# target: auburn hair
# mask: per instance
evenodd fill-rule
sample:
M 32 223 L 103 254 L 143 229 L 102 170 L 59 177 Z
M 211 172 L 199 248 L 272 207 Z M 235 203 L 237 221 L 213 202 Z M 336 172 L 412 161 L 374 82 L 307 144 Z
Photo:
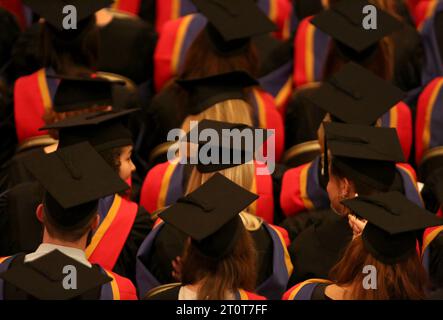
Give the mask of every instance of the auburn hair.
M 351 289 L 344 299 L 367 300 L 419 300 L 425 298 L 425 293 L 429 283 L 426 272 L 421 263 L 419 255 L 415 252 L 413 253 L 404 260 L 391 265 L 379 261 L 368 252 L 363 243 L 361 236 L 358 236 L 349 244 L 341 260 L 331 269 L 329 278 L 335 282 L 339 287 L 346 287 Z M 376 289 L 367 289 L 363 288 L 364 278 L 369 276 L 363 272 L 363 268 L 370 265 L 375 266 L 377 283 Z
M 257 51 L 255 46 L 250 40 L 245 49 L 226 55 L 218 53 L 211 42 L 205 29 L 203 29 L 192 43 L 186 54 L 183 68 L 180 73 L 180 77 L 185 79 L 205 77 L 233 71 L 245 71 L 255 78 L 258 74 L 258 68 L 259 64 Z

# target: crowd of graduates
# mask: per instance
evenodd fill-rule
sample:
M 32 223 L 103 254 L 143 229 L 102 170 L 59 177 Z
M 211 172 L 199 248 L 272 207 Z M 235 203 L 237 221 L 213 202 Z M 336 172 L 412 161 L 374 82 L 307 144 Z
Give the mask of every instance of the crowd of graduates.
M 443 299 L 443 0 L 0 0 L 0 300 L 67 299 L 94 300 L 397 300 Z M 226 147 L 226 130 L 271 133 L 262 145 L 230 144 Z M 185 150 L 202 151 L 209 145 L 215 154 L 241 154 L 241 161 L 190 161 Z M 172 141 L 168 133 L 179 128 L 191 138 L 210 128 L 219 139 L 188 144 L 186 140 Z M 66 265 L 76 274 L 76 291 L 66 285 Z M 271 166 L 256 155 L 262 153 L 275 155 Z

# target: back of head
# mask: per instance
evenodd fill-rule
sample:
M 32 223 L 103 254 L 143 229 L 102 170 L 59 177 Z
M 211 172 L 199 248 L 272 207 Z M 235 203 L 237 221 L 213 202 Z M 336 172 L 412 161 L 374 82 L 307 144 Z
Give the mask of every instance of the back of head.
M 182 125 L 182 129 L 188 132 L 190 128 L 190 121 L 195 121 L 210 120 L 233 123 L 239 123 L 244 124 L 249 126 L 253 126 L 252 108 L 246 101 L 239 99 L 233 99 L 231 100 L 227 100 L 217 103 L 211 107 L 196 115 L 191 115 L 187 117 L 184 121 Z
M 70 75 L 79 76 L 92 71 L 96 68 L 98 56 L 98 44 L 99 38 L 98 29 L 96 25 L 95 16 L 92 16 L 84 20 L 78 22 L 78 31 L 68 36 L 66 35 L 66 31 L 60 31 L 47 23 L 43 23 L 41 30 L 40 42 L 40 52 L 41 58 L 45 67 L 52 68 L 57 72 L 55 73 Z
M 197 298 L 200 300 L 222 300 L 227 298 L 226 295 L 230 293 L 235 294 L 238 289 L 253 291 L 256 286 L 256 253 L 251 235 L 244 227 L 241 227 L 237 242 L 232 252 L 221 259 L 215 260 L 204 255 L 189 240 L 186 246 L 182 259 L 182 277 L 181 281 L 183 285 L 194 285 L 198 283 L 200 285 Z
M 206 30 L 203 30 L 194 41 L 187 52 L 182 72 L 180 77 L 184 79 L 205 77 L 218 74 L 241 70 L 245 71 L 255 77 L 258 73 L 258 57 L 255 45 L 250 41 L 243 50 L 227 55 L 223 55 L 216 51 L 210 40 Z
M 339 286 L 343 286 L 351 288 L 348 294 L 344 299 L 368 300 L 397 300 L 401 299 L 410 300 L 418 300 L 425 298 L 425 291 L 427 284 L 427 275 L 421 263 L 420 258 L 417 252 L 413 252 L 405 259 L 394 264 L 386 264 L 374 258 L 370 252 L 366 249 L 360 236 L 350 243 L 342 258 L 333 268 L 330 273 L 330 278 Z M 370 282 L 377 288 L 365 288 L 364 284 L 369 282 L 364 279 L 372 274 L 375 276 L 375 282 Z M 369 274 L 362 271 L 368 266 L 372 266 Z

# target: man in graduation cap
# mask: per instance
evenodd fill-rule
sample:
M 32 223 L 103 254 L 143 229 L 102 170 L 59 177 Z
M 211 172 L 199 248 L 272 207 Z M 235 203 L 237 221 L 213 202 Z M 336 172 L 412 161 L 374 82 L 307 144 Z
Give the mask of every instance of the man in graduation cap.
M 254 137 L 258 131 L 265 135 L 263 140 L 267 139 L 268 133 L 262 129 L 256 129 L 243 125 L 207 120 L 203 120 L 187 134 L 186 141 L 198 145 L 195 166 L 190 166 L 192 170 L 183 190 L 172 195 L 169 200 L 172 204 L 186 193 L 190 192 L 217 172 L 229 177 L 236 183 L 257 193 L 259 197 L 255 205 L 245 209 L 241 216 L 246 228 L 253 238 L 258 254 L 257 264 L 258 276 L 256 289 L 258 293 L 272 299 L 279 299 L 284 291 L 292 269 L 286 247 L 289 242 L 286 231 L 271 224 L 272 217 L 263 210 L 269 207 L 272 211 L 273 193 L 268 188 L 273 186 L 269 175 L 259 176 L 255 171 L 267 169 L 254 160 L 263 143 L 259 137 Z M 142 295 L 150 289 L 156 286 L 173 281 L 173 271 L 171 262 L 181 255 L 184 247 L 186 238 L 185 234 L 163 223 L 157 223 L 153 230 L 141 246 L 137 254 L 137 285 Z M 237 130 L 240 137 L 246 132 L 252 134 L 253 145 L 247 145 L 243 139 L 240 146 L 233 142 L 231 132 Z M 200 133 L 213 129 L 217 141 L 207 140 L 192 141 L 193 137 L 199 137 Z M 207 161 L 201 158 L 200 150 L 210 148 L 212 157 Z M 181 185 L 181 181 L 172 183 Z
M 128 199 L 125 193 L 116 193 L 100 199 L 98 210 L 101 220 L 86 250 L 88 259 L 131 279 L 135 279 L 135 258 L 138 248 L 151 229 L 152 223 L 149 215 L 144 209 Z M 88 142 L 125 182 L 129 180 L 135 168 L 131 160 L 132 136 L 125 124 L 127 118 L 134 110 L 124 111 L 102 111 L 71 117 L 43 128 L 47 130 L 57 130 L 59 138 L 58 150 L 83 142 Z M 41 188 L 36 182 L 25 185 L 19 185 L 8 193 L 6 205 L 1 211 L 8 215 L 10 222 L 7 226 L 7 235 L 5 241 L 8 245 L 6 253 L 8 254 L 17 250 L 33 250 L 40 241 L 41 237 L 41 227 L 30 215 L 34 206 L 40 200 Z M 26 198 L 23 192 L 27 191 Z
M 315 279 L 308 280 L 293 287 L 286 293 L 284 299 L 291 300 L 316 300 L 383 299 L 387 300 L 412 299 L 417 300 L 425 298 L 427 286 L 426 272 L 421 264 L 417 245 L 421 232 L 426 228 L 441 225 L 442 221 L 429 212 L 406 199 L 400 192 L 389 192 L 366 196 L 359 196 L 341 203 L 366 224 L 363 229 L 356 230 L 355 236 L 340 262 L 336 265 L 332 274 L 332 282 Z M 365 282 L 362 278 L 367 275 L 361 272 L 368 263 L 377 265 L 376 276 L 377 288 L 369 289 L 364 287 Z
M 412 130 L 410 119 L 401 117 L 402 113 L 398 112 L 401 105 L 399 101 L 405 96 L 403 92 L 388 82 L 381 79 L 357 64 L 349 63 L 306 98 L 312 107 L 319 111 L 320 116 L 314 121 L 304 118 L 303 122 L 315 132 L 311 134 L 309 130 L 304 131 L 304 141 L 312 140 L 295 147 L 293 159 L 307 160 L 304 155 L 310 155 L 313 160 L 309 163 L 300 165 L 285 172 L 282 182 L 282 189 L 280 203 L 283 213 L 289 218 L 304 212 L 325 209 L 329 207 L 329 202 L 326 191 L 327 180 L 324 175 L 323 164 L 321 160 L 322 156 L 317 155 L 324 153 L 322 120 L 352 124 L 387 127 L 391 126 L 391 118 L 398 120 L 397 131 L 406 158 L 409 153 Z M 401 164 L 400 173 L 402 177 L 404 188 L 408 189 L 414 182 L 415 173 L 411 166 Z M 404 175 L 402 171 L 406 171 L 409 175 Z M 404 104 L 402 108 L 407 108 Z
M 421 207 L 421 198 L 412 185 L 403 185 L 401 175 L 406 173 L 399 172 L 397 163 L 405 160 L 402 152 L 395 129 L 333 123 L 326 123 L 325 127 L 327 146 L 330 154 L 328 158 L 329 178 L 327 189 L 327 194 L 332 210 L 327 210 L 306 214 L 305 221 L 294 220 L 297 227 L 302 230 L 288 248 L 295 268 L 290 283 L 294 284 L 310 278 L 326 278 L 333 265 L 338 262 L 344 249 L 352 238 L 352 230 L 348 227 L 347 212 L 340 203 L 343 199 L 352 198 L 356 195 L 371 195 L 392 190 L 396 190 L 404 194 L 409 199 Z M 296 224 L 306 224 L 301 228 Z
M 152 300 L 178 300 L 215 299 L 255 300 L 264 298 L 249 292 L 254 290 L 254 247 L 244 226 L 239 215 L 246 208 L 257 199 L 256 195 L 236 184 L 220 174 L 216 174 L 200 187 L 185 197 L 181 198 L 173 205 L 160 213 L 160 218 L 173 228 L 185 234 L 188 239 L 186 252 L 183 256 L 180 277 L 183 285 L 169 285 L 152 290 L 145 297 Z M 212 281 L 217 277 L 220 284 L 218 288 L 213 286 Z M 201 298 L 202 294 L 198 291 L 206 292 L 208 296 Z M 227 268 L 219 268 L 219 264 L 224 264 Z M 222 271 L 229 269 L 229 273 Z M 246 284 L 251 287 L 245 289 Z M 224 289 L 224 293 L 218 291 Z M 248 279 L 253 280 L 252 284 Z
M 44 227 L 43 239 L 36 251 L 28 254 L 18 254 L 0 259 L 0 299 L 5 300 L 66 300 L 70 299 L 89 300 L 103 300 L 136 299 L 135 289 L 131 281 L 88 261 L 85 252 L 93 230 L 98 226 L 100 218 L 98 214 L 99 198 L 125 190 L 129 187 L 112 170 L 89 143 L 79 143 L 47 155 L 38 155 L 28 160 L 26 165 L 45 189 L 43 200 L 36 210 L 36 216 Z

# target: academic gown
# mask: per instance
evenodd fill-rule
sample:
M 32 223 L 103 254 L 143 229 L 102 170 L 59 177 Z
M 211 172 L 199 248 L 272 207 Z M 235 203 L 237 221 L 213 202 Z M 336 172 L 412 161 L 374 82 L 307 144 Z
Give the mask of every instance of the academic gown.
M 119 74 L 128 78 L 138 85 L 145 82 L 152 80 L 152 59 L 156 41 L 156 37 L 155 32 L 151 26 L 137 18 L 126 18 L 114 17 L 109 24 L 99 28 L 99 36 L 100 38 L 99 49 L 98 70 Z
M 174 286 L 173 287 L 171 283 L 171 287 L 164 290 L 159 290 L 159 292 L 154 294 L 151 296 L 144 299 L 145 300 L 178 300 L 181 287 L 181 286 L 182 285 L 178 284 Z M 238 300 L 266 300 L 266 298 L 262 296 L 240 289 L 235 293 L 235 299 Z
M 17 185 L 23 183 L 35 181 L 34 177 L 26 167 L 24 163 L 26 159 L 30 159 L 28 158 L 38 156 L 44 153 L 44 147 L 37 147 L 32 149 L 31 149 L 15 154 L 9 161 L 4 163 L 0 168 L 0 192 L 5 191 L 12 188 Z
M 438 45 L 439 47 L 439 52 L 441 61 L 443 61 L 443 11 L 438 13 L 437 12 L 435 19 L 435 27 Z
M 8 161 L 14 154 L 17 143 L 17 140 L 15 130 L 12 95 L 8 88 L 4 88 L 4 92 L 2 89 L 2 80 L 0 74 L 0 138 L 0 163 L 4 163 Z M 0 175 L 0 187 L 1 185 L 1 173 Z
M 307 17 L 318 14 L 319 13 L 324 10 L 321 0 L 292 0 L 293 10 L 298 20 L 299 21 L 300 21 Z
M 438 236 L 429 244 L 429 274 L 432 284 L 433 288 L 443 288 L 443 232 L 440 232 Z
M 188 164 L 182 164 L 177 161 L 165 161 L 151 169 L 145 178 L 141 189 L 140 204 L 146 208 L 149 212 L 154 212 L 176 202 L 180 197 L 184 196 L 194 165 Z M 251 209 L 251 213 L 262 218 L 268 223 L 275 224 L 283 220 L 284 216 L 280 208 L 278 201 L 282 187 L 282 180 L 287 167 L 277 164 L 272 174 L 262 175 L 255 174 L 254 185 L 255 193 L 259 195 L 259 199 L 254 204 Z M 256 162 L 254 164 L 256 168 L 265 169 L 264 164 Z
M 34 252 L 41 242 L 43 233 L 42 227 L 35 214 L 37 207 L 42 201 L 44 190 L 38 182 L 30 182 L 17 185 L 8 191 L 0 197 L 0 218 L 2 229 L 0 233 L 1 247 L 0 256 L 5 256 L 20 252 Z M 130 215 L 131 210 L 126 207 L 116 205 L 115 195 L 99 200 L 99 212 L 102 222 L 107 218 L 111 218 L 112 213 L 118 208 L 115 218 L 106 221 L 115 223 L 105 230 L 105 235 L 101 238 L 97 238 L 98 243 L 96 249 L 92 250 L 91 243 L 94 243 L 95 233 L 91 240 L 89 258 L 100 264 L 109 264 L 108 259 L 104 259 L 101 252 L 115 252 L 112 250 L 121 250 L 113 255 L 117 257 L 113 265 L 108 268 L 117 273 L 135 281 L 135 258 L 139 247 L 152 228 L 152 221 L 150 215 L 141 206 L 137 206 L 133 222 L 128 228 L 122 230 L 122 236 L 126 235 L 126 239 L 109 239 L 106 235 L 111 235 L 116 231 L 118 235 L 123 225 L 131 223 L 126 216 Z
M 18 254 L 13 256 L 0 259 L 0 300 L 119 300 L 137 300 L 136 292 L 132 283 L 127 279 L 106 270 L 99 266 L 94 264 L 89 268 L 76 260 L 64 254 L 58 250 L 55 250 L 33 261 L 24 263 L 25 254 Z M 63 279 L 67 276 L 63 272 L 65 265 L 74 266 L 76 274 L 76 290 L 66 290 L 63 286 Z
M 298 284 L 289 289 L 284 295 L 283 300 L 332 300 L 324 293 L 327 287 L 333 283 L 327 280 L 319 279 L 309 279 Z
M 143 295 L 156 286 L 169 283 L 176 281 L 172 276 L 172 261 L 183 254 L 184 246 L 188 236 L 168 224 L 160 223 L 153 230 L 142 245 L 137 255 L 137 284 L 140 295 Z M 287 235 L 280 229 L 266 224 L 261 226 L 258 230 L 250 231 L 255 244 L 258 256 L 257 263 L 257 291 L 258 293 L 271 299 L 279 299 L 285 290 L 292 268 L 286 248 Z
M 340 259 L 345 249 L 352 239 L 353 232 L 349 226 L 347 218 L 340 217 L 331 210 L 324 211 L 324 219 L 319 220 L 299 234 L 291 244 L 288 249 L 290 253 L 292 262 L 294 266 L 294 270 L 290 279 L 289 284 L 291 286 L 311 278 L 327 278 L 331 269 Z

